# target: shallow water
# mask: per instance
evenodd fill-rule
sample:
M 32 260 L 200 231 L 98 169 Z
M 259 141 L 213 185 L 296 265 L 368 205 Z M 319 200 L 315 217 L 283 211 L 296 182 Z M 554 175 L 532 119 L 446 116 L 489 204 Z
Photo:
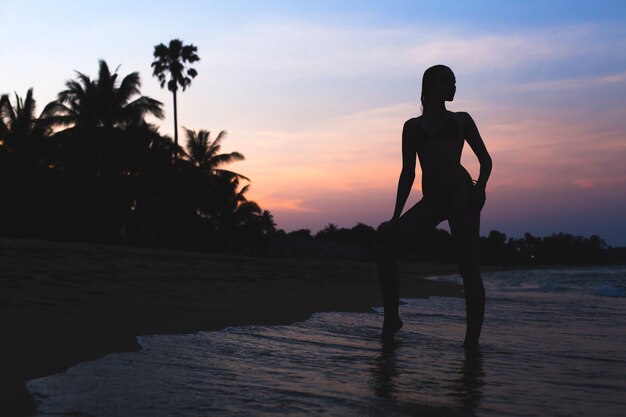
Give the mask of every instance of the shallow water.
M 77 365 L 65 373 L 30 381 L 28 387 L 40 402 L 37 416 L 234 416 L 317 415 L 334 416 L 624 416 L 626 400 L 626 267 L 597 268 L 520 271 L 485 274 L 488 302 L 480 354 L 466 355 L 460 346 L 464 333 L 464 301 L 453 298 L 406 299 L 400 310 L 406 325 L 392 344 L 382 344 L 379 339 L 381 321 L 380 308 L 368 313 L 321 313 L 304 322 L 286 326 L 250 326 L 186 335 L 140 337 L 141 352 L 112 354 L 98 360 Z M 458 280 L 458 276 L 435 279 Z

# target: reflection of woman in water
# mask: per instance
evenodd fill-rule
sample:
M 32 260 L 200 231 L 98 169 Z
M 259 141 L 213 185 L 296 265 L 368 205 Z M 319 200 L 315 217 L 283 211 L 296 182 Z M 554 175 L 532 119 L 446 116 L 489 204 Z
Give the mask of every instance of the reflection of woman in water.
M 468 348 L 477 348 L 483 321 L 485 294 L 478 263 L 478 245 L 480 212 L 485 202 L 485 188 L 492 166 L 491 159 L 471 115 L 464 112 L 451 112 L 446 109 L 445 102 L 453 100 L 456 89 L 454 73 L 445 65 L 436 65 L 426 70 L 423 76 L 421 100 L 423 108 L 422 116 L 410 119 L 404 124 L 402 136 L 402 169 L 398 185 L 394 216 L 380 228 L 378 247 L 378 271 L 384 303 L 383 338 L 392 337 L 403 325 L 398 313 L 398 274 L 396 254 L 402 246 L 425 235 L 443 220 L 448 220 L 457 253 L 459 269 L 465 289 L 467 325 L 464 346 Z M 423 199 L 401 216 L 415 178 L 416 154 L 419 159 L 422 172 L 422 183 Z M 466 140 L 480 162 L 480 176 L 475 182 L 460 163 L 461 155 Z

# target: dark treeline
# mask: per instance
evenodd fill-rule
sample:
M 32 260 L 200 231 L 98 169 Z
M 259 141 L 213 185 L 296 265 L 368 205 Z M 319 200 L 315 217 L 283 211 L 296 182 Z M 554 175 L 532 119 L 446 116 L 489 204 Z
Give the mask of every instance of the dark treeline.
M 240 153 L 219 153 L 226 132 L 221 132 L 212 139 L 207 130 L 185 130 L 185 146 L 178 146 L 168 137 L 159 133 L 158 127 L 145 121 L 148 116 L 159 119 L 163 117 L 162 102 L 141 95 L 139 74 L 135 72 L 122 77 L 116 72 L 111 72 L 106 62 L 100 61 L 98 76 L 95 80 L 80 72 L 66 83 L 66 89 L 37 116 L 32 88 L 24 97 L 4 95 L 0 97 L 0 174 L 1 178 L 0 233 L 9 236 L 195 249 L 253 251 L 266 246 L 268 238 L 276 229 L 270 212 L 264 211 L 254 202 L 246 199 L 246 176 L 224 169 L 225 164 L 244 159 Z
M 626 248 L 611 248 L 599 237 L 595 235 L 588 238 L 564 233 L 560 233 L 545 237 L 535 237 L 528 233 L 521 238 L 508 238 L 503 232 L 491 231 L 487 236 L 480 238 L 480 255 L 482 264 L 491 265 L 521 265 L 580 264 L 626 262 Z M 338 228 L 335 224 L 330 224 L 314 235 L 307 229 L 286 233 L 281 230 L 277 232 L 271 242 L 271 252 L 299 256 L 344 257 L 356 259 L 373 259 L 376 239 L 376 229 L 361 223 L 350 229 Z M 455 259 L 453 239 L 446 230 L 436 229 L 430 234 L 410 247 L 404 248 L 401 257 L 405 261 L 453 263 Z

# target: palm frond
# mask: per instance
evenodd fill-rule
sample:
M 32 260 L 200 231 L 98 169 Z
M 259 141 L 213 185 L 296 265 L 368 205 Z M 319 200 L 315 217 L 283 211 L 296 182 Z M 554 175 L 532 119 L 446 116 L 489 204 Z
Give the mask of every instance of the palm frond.
M 236 210 L 236 214 L 239 219 L 246 220 L 256 217 L 261 215 L 262 211 L 258 204 L 253 201 L 245 201 L 238 205 Z
M 129 122 L 133 122 L 142 119 L 147 115 L 152 115 L 159 119 L 163 119 L 164 115 L 163 108 L 163 103 L 157 100 L 144 96 L 142 96 L 124 106 L 123 110 L 129 117 Z
M 9 96 L 6 94 L 0 98 L 0 117 L 4 122 L 6 127 L 10 130 L 12 129 L 12 125 L 14 125 L 16 118 L 15 110 L 10 101 Z
M 80 90 L 87 90 L 88 87 L 92 85 L 92 81 L 89 76 L 86 75 L 80 72 L 76 71 L 77 77 L 79 84 L 78 83 L 79 87 L 81 82 L 82 84 Z M 67 83 L 65 84 L 69 87 Z M 85 87 L 83 89 L 82 85 L 83 86 Z
M 222 154 L 216 155 L 211 158 L 212 164 L 216 168 L 223 164 L 229 164 L 236 161 L 241 161 L 246 159 L 241 153 L 237 152 L 230 152 L 232 153 Z
M 216 169 L 215 171 L 217 175 L 223 176 L 228 178 L 232 178 L 243 179 L 247 181 L 251 180 L 247 177 L 241 174 L 237 173 L 233 171 L 221 169 Z
M 241 188 L 241 190 L 237 193 L 237 197 L 241 199 L 243 201 L 247 201 L 244 195 L 247 193 L 250 187 L 250 184 L 248 184 Z
M 33 97 L 33 88 L 31 87 L 27 92 L 26 96 L 23 102 L 23 106 L 22 111 L 23 115 L 30 121 L 33 122 L 35 119 L 36 100 Z
M 127 103 L 133 95 L 140 95 L 140 90 L 141 84 L 140 77 L 138 72 L 133 72 L 124 77 L 120 85 L 117 89 L 118 102 L 123 103 Z
M 13 111 L 10 101 L 7 94 L 0 95 L 0 139 L 4 139 L 10 135 L 9 113 Z
M 219 132 L 216 138 L 212 143 L 212 147 L 214 148 L 216 153 L 218 152 L 221 147 L 221 143 L 223 139 L 224 140 L 227 135 L 227 131 L 223 130 Z
M 113 78 L 115 74 L 112 76 L 107 63 L 102 59 L 101 58 L 98 62 L 99 65 L 98 84 L 106 82 L 108 82 Z
M 67 89 L 62 91 L 58 95 L 57 100 L 61 103 L 69 103 L 74 100 L 84 98 L 87 90 L 91 84 L 91 82 L 87 76 L 88 83 L 81 85 L 80 81 L 72 80 L 67 80 L 66 85 Z M 80 78 L 82 74 L 78 73 Z

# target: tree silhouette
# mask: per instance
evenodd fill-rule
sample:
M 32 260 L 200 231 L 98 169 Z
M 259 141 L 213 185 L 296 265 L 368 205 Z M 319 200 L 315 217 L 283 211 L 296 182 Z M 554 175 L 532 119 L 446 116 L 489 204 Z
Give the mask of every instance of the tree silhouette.
M 210 132 L 206 130 L 199 130 L 198 132 L 189 129 L 185 129 L 187 138 L 186 147 L 186 156 L 193 165 L 209 175 L 215 175 L 219 174 L 229 176 L 234 176 L 248 180 L 248 178 L 235 172 L 219 168 L 219 166 L 246 159 L 240 152 L 233 152 L 224 154 L 220 154 L 221 144 L 226 135 L 226 131 L 221 130 L 214 141 L 210 140 Z
M 68 126 L 96 128 L 124 128 L 130 125 L 140 123 L 146 115 L 151 114 L 159 119 L 163 119 L 162 103 L 154 99 L 144 96 L 132 99 L 140 93 L 141 82 L 138 71 L 125 76 L 119 84 L 117 70 L 112 74 L 105 60 L 99 60 L 99 71 L 98 78 L 93 80 L 88 76 L 76 70 L 77 79 L 65 82 L 67 89 L 59 93 L 56 101 L 49 104 L 47 109 L 55 111 L 56 115 L 52 120 L 56 124 Z
M 2 164 L 12 163 L 16 166 L 22 168 L 29 166 L 38 167 L 45 163 L 45 159 L 47 152 L 45 138 L 50 132 L 48 126 L 43 122 L 46 112 L 45 110 L 40 118 L 35 117 L 36 103 L 33 97 L 33 88 L 27 91 L 26 97 L 22 98 L 15 94 L 15 105 L 11 104 L 9 96 L 5 94 L 0 97 L 0 141 L 0 158 Z
M 100 60 L 98 78 L 94 79 L 76 70 L 77 78 L 66 82 L 66 89 L 60 92 L 57 99 L 46 106 L 45 112 L 49 115 L 46 119 L 49 123 L 59 126 L 71 126 L 55 136 L 64 155 L 61 157 L 63 168 L 89 175 L 93 173 L 100 175 L 106 172 L 118 173 L 126 163 L 126 148 L 128 136 L 124 133 L 130 127 L 142 124 L 146 115 L 152 115 L 158 118 L 163 118 L 162 103 L 154 99 L 140 95 L 141 81 L 137 72 L 130 73 L 119 82 L 117 71 L 112 74 L 105 60 Z
M 264 231 L 272 228 L 266 222 L 268 216 L 264 216 L 262 210 L 256 202 L 248 200 L 245 195 L 249 191 L 250 184 L 240 187 L 239 177 L 228 174 L 219 174 L 214 177 L 211 191 L 214 197 L 210 210 L 210 214 L 219 235 L 225 247 L 231 247 L 255 244 L 268 236 Z
M 192 171 L 186 170 L 189 181 L 195 184 L 197 209 L 199 214 L 211 222 L 213 228 L 223 234 L 228 234 L 239 228 L 257 222 L 257 218 L 262 217 L 262 211 L 256 203 L 248 200 L 245 195 L 249 188 L 249 183 L 241 188 L 240 179 L 250 180 L 246 177 L 236 172 L 220 168 L 224 165 L 237 161 L 244 160 L 244 156 L 238 152 L 220 153 L 222 140 L 226 137 L 226 131 L 221 131 L 214 140 L 211 140 L 210 131 L 202 129 L 196 132 L 190 129 L 185 129 L 187 139 L 184 152 L 185 160 L 193 167 Z M 263 227 L 269 227 L 264 222 Z M 258 222 L 260 228 L 262 223 Z
M 223 130 L 213 139 L 207 130 L 187 130 L 187 142 L 184 148 L 158 132 L 158 127 L 147 122 L 145 116 L 163 117 L 162 103 L 141 95 L 139 74 L 135 72 L 123 77 L 101 60 L 97 77 L 92 78 L 79 71 L 54 101 L 49 103 L 39 117 L 35 117 L 35 102 L 31 88 L 24 98 L 0 95 L 0 176 L 4 179 L 2 189 L 3 202 L 0 206 L 0 233 L 15 236 L 152 246 L 258 253 L 266 249 L 275 229 L 272 214 L 246 198 L 248 177 L 226 169 L 227 164 L 245 159 L 240 152 L 221 153 L 221 145 L 226 135 Z M 188 72 L 180 85 L 187 86 L 194 71 Z
M 155 46 L 153 55 L 155 59 L 151 65 L 153 68 L 153 76 L 157 77 L 162 88 L 167 84 L 168 90 L 172 92 L 173 96 L 174 118 L 174 139 L 176 146 L 178 146 L 177 115 L 177 92 L 180 85 L 183 91 L 191 84 L 191 80 L 197 76 L 197 71 L 193 68 L 187 67 L 186 63 L 193 63 L 201 60 L 197 54 L 197 47 L 193 45 L 183 45 L 182 41 L 178 39 L 172 39 L 167 47 L 162 43 Z

